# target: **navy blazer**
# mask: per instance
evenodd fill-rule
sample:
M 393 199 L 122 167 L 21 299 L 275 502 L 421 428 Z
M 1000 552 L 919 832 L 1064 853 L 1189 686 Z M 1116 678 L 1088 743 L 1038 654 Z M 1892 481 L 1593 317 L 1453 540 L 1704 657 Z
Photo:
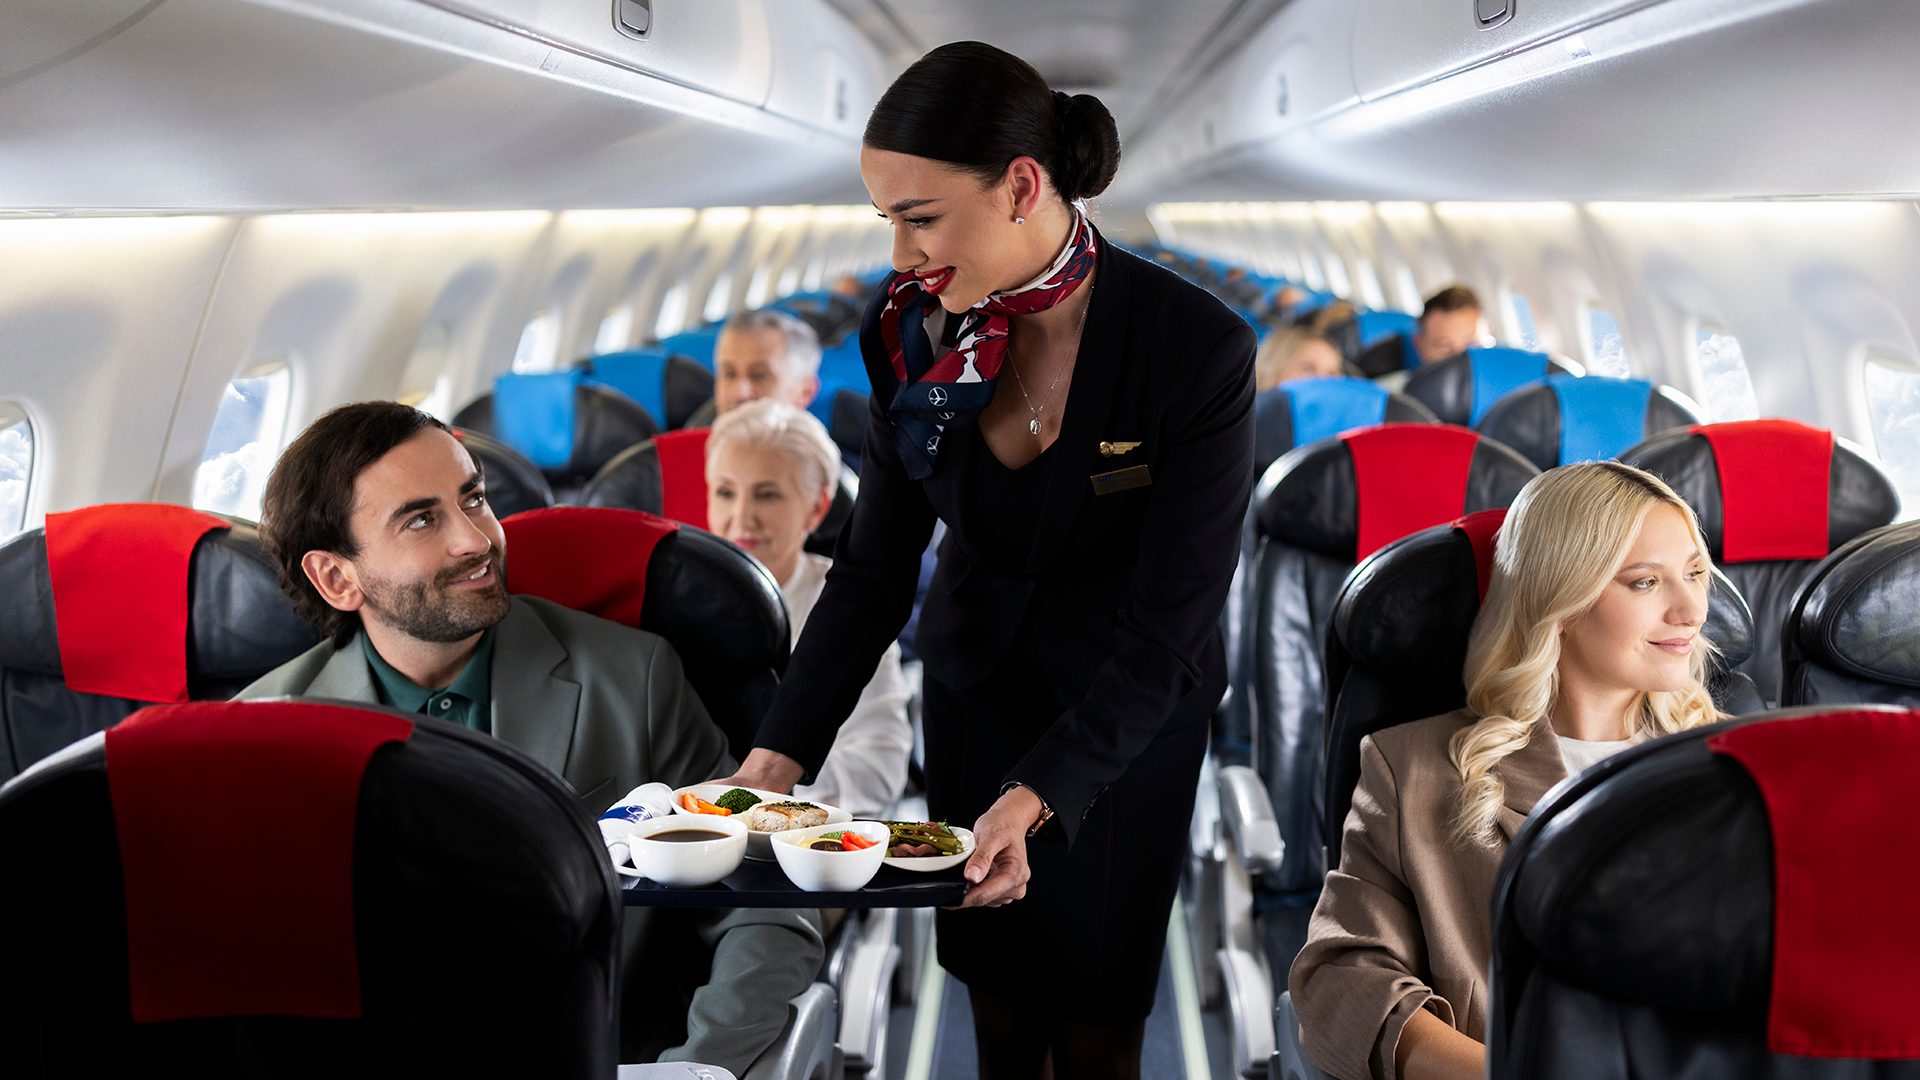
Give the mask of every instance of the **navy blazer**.
M 966 476 L 976 454 L 990 453 L 976 431 L 950 432 L 932 476 L 911 481 L 903 469 L 885 408 L 898 384 L 878 331 L 879 298 L 870 306 L 861 331 L 862 353 L 873 387 L 858 499 L 838 543 L 823 594 L 808 621 L 756 743 L 816 769 L 884 652 L 910 614 L 919 564 L 937 516 L 950 530 L 920 616 L 918 647 L 929 676 L 959 689 L 991 678 L 1026 619 L 1046 651 L 1040 662 L 1059 701 L 1074 702 L 1006 778 L 1028 783 L 1047 800 L 1070 841 L 1087 809 L 1149 743 L 1172 724 L 1205 723 L 1226 687 L 1220 616 L 1239 551 L 1239 534 L 1252 486 L 1255 335 L 1248 324 L 1208 293 L 1102 239 L 1092 297 L 1033 548 L 1023 566 L 998 565 L 975 550 Z M 1091 476 L 1145 465 L 1151 484 L 1097 495 Z

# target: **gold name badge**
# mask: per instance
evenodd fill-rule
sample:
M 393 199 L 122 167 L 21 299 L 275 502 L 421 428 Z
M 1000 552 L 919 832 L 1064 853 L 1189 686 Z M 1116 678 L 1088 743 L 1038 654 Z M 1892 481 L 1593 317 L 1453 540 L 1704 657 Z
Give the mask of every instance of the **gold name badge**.
M 1109 457 L 1127 454 L 1142 445 L 1140 441 L 1101 441 L 1098 447 L 1099 453 L 1103 456 Z
M 1148 465 L 1139 465 L 1118 470 L 1090 476 L 1090 481 L 1096 495 L 1106 495 L 1147 486 L 1152 483 Z

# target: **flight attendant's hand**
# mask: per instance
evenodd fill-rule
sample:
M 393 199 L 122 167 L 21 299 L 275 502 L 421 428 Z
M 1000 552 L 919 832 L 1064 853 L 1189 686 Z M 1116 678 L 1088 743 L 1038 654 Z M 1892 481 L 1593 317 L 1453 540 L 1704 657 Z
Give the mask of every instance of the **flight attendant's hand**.
M 964 876 L 972 884 L 961 907 L 1000 907 L 1024 897 L 1030 873 L 1026 852 L 1027 831 L 1041 818 L 1044 807 L 1038 796 L 1027 787 L 1014 787 L 1001 796 L 974 825 L 975 850 L 964 870 Z
M 753 748 L 735 775 L 715 782 L 789 794 L 805 773 L 799 762 L 779 752 L 762 748 Z

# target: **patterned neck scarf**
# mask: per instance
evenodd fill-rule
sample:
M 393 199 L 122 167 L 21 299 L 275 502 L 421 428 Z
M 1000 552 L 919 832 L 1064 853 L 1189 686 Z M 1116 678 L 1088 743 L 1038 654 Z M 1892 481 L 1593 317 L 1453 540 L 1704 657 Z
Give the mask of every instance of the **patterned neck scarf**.
M 888 409 L 900 456 L 910 478 L 923 480 L 934 471 L 945 425 L 962 415 L 977 415 L 991 401 L 995 382 L 1006 359 L 1010 318 L 1049 309 L 1073 294 L 1095 267 L 1096 236 L 1084 213 L 1077 211 L 1068 243 L 1043 273 L 1022 287 L 992 294 L 956 318 L 962 319 L 953 347 L 939 351 L 927 332 L 926 321 L 938 308 L 938 298 L 926 292 L 917 275 L 895 273 L 888 283 L 888 294 L 880 316 L 880 333 L 898 385 Z

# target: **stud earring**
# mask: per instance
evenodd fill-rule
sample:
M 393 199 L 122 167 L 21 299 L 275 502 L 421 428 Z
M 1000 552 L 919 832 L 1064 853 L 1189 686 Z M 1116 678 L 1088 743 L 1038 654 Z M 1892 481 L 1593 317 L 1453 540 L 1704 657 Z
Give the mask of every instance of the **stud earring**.
M 1014 219 L 1014 224 L 1019 225 L 1024 225 L 1026 219 L 1022 216 L 1016 216 Z

